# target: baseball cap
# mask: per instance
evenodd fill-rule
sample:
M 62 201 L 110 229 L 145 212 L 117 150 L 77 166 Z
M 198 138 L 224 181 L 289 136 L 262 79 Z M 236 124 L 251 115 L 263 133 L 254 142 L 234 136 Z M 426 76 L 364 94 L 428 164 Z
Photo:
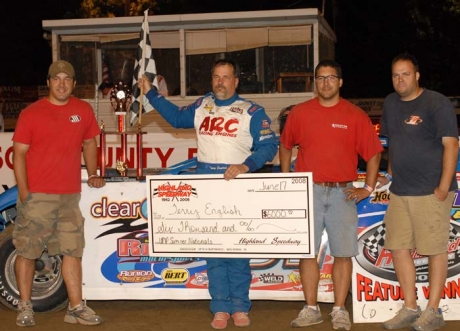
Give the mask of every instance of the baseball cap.
M 54 77 L 58 75 L 60 73 L 64 73 L 68 75 L 70 77 L 75 78 L 75 72 L 73 67 L 69 62 L 61 60 L 57 60 L 51 64 L 49 68 L 48 75 L 50 77 Z

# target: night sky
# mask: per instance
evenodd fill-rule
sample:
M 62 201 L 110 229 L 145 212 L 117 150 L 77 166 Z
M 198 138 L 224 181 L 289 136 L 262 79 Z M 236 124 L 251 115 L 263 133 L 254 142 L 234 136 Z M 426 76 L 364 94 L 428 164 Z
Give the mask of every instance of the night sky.
M 342 66 L 344 75 L 344 83 L 341 94 L 345 97 L 383 97 L 392 91 L 390 76 L 390 64 L 393 57 L 402 52 L 409 51 L 418 57 L 425 54 L 417 54 L 412 51 L 423 49 L 412 37 L 408 13 L 400 4 L 405 1 L 395 0 L 378 1 L 356 0 L 351 1 L 339 0 L 338 13 L 335 15 L 330 1 L 326 0 L 325 17 L 337 34 L 336 59 Z M 49 45 L 43 38 L 42 19 L 63 19 L 66 12 L 78 6 L 80 0 L 52 0 L 30 1 L 18 1 L 3 1 L 0 5 L 0 36 L 2 41 L 1 54 L 0 85 L 44 85 L 48 66 L 51 61 L 51 51 Z M 189 0 L 168 8 L 176 12 L 198 12 L 231 11 L 289 8 L 302 8 L 321 5 L 321 0 L 284 0 L 264 1 L 254 0 L 241 2 L 241 6 L 235 8 L 234 4 L 240 2 L 198 1 Z M 438 70 L 438 76 L 454 76 L 454 72 L 446 66 L 440 66 L 434 69 L 428 59 L 420 62 L 422 87 L 424 82 L 424 72 L 431 70 Z M 460 95 L 460 84 L 446 84 L 439 86 L 439 91 L 448 95 Z M 447 50 L 435 45 L 426 45 L 424 52 L 442 58 Z M 19 5 L 23 2 L 24 6 Z

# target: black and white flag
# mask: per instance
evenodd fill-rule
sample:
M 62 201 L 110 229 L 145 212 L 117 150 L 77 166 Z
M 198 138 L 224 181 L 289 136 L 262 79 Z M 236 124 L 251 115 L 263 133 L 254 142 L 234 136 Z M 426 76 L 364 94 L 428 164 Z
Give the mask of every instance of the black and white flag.
M 139 119 L 139 112 L 141 108 L 141 91 L 137 84 L 138 80 L 144 73 L 158 90 L 158 85 L 155 62 L 152 52 L 149 35 L 148 14 L 148 9 L 144 13 L 144 18 L 141 29 L 137 52 L 137 58 L 134 67 L 132 93 L 132 100 L 130 116 L 130 123 L 132 127 Z M 142 114 L 146 113 L 152 110 L 153 108 L 148 101 L 146 97 L 142 95 L 143 99 L 142 110 Z

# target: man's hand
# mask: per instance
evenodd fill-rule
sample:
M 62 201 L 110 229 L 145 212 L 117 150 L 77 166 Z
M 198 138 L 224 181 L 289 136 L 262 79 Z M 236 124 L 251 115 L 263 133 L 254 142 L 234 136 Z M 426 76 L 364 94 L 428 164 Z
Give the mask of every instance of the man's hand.
M 377 179 L 376 189 L 377 188 L 379 188 L 384 186 L 388 184 L 391 181 L 386 177 L 382 176 L 378 176 Z
M 25 201 L 30 192 L 28 190 L 24 192 L 22 191 L 17 191 L 19 192 L 18 196 L 19 194 L 19 198 L 22 204 Z
M 367 190 L 364 188 L 358 188 L 352 187 L 354 188 L 348 188 L 344 190 L 344 193 L 348 194 L 347 198 L 346 199 L 347 201 L 351 200 L 355 200 L 356 204 L 357 203 L 362 200 L 365 199 L 370 196 L 371 193 Z
M 237 176 L 242 173 L 246 173 L 250 170 L 249 169 L 246 165 L 242 164 L 238 165 L 230 165 L 227 169 L 224 174 L 224 179 L 227 180 L 233 179 Z
M 143 74 L 141 78 L 138 81 L 138 87 L 142 90 L 143 94 L 146 94 L 152 88 L 152 84 L 149 80 L 145 74 Z
M 99 176 L 90 176 L 92 177 L 88 179 L 87 183 L 89 187 L 94 188 L 100 188 L 106 185 L 104 178 L 103 178 Z
M 436 198 L 440 201 L 445 201 L 448 195 L 448 191 L 441 190 L 439 187 L 436 187 L 434 191 L 434 194 Z

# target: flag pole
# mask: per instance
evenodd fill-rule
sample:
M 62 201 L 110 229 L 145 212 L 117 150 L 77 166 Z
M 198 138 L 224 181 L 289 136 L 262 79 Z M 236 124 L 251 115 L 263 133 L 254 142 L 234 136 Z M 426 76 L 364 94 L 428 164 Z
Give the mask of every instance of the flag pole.
M 146 31 L 147 31 L 146 27 L 148 27 L 148 9 L 144 11 L 144 15 L 143 28 L 142 27 L 143 33 L 142 55 L 141 69 L 139 73 L 138 81 L 143 75 L 145 71 L 146 45 Z M 143 88 L 143 84 L 141 84 L 140 93 L 140 101 L 138 118 L 138 122 L 139 130 L 141 130 L 142 122 L 143 103 L 144 93 Z

